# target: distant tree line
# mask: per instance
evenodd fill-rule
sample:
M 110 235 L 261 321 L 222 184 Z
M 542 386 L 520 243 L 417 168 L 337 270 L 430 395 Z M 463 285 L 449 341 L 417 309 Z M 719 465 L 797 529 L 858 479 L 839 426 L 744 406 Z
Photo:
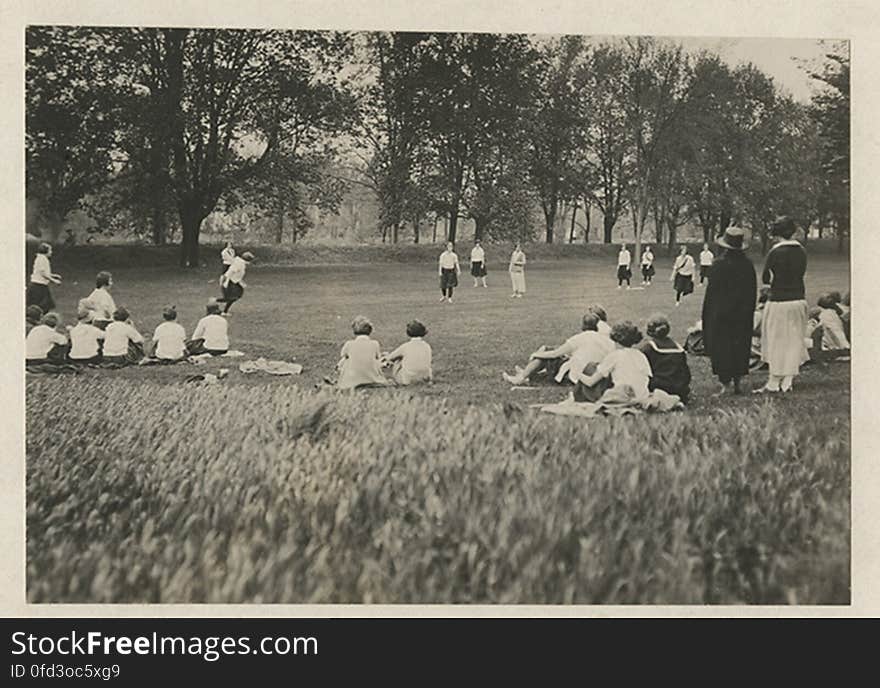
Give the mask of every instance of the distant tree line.
M 849 230 L 849 54 L 832 46 L 823 64 L 806 67 L 821 86 L 809 105 L 796 102 L 753 65 L 730 66 L 712 52 L 689 53 L 676 43 L 644 37 L 594 43 L 579 37 L 540 38 L 523 35 L 444 33 L 355 33 L 260 30 L 29 27 L 26 38 L 26 122 L 27 196 L 39 204 L 42 225 L 53 231 L 77 208 L 85 209 L 104 232 L 132 232 L 165 244 L 173 226 L 181 231 L 181 266 L 197 266 L 201 226 L 210 213 L 244 206 L 277 223 L 277 241 L 290 232 L 295 239 L 310 229 L 309 206 L 334 212 L 351 184 L 371 189 L 379 205 L 378 233 L 384 241 L 419 240 L 425 227 L 443 217 L 454 242 L 461 219 L 473 220 L 477 238 L 533 239 L 532 210 L 541 208 L 545 242 L 588 238 L 591 210 L 601 213 L 605 243 L 623 214 L 631 213 L 638 255 L 642 241 L 675 243 L 677 229 L 687 222 L 699 224 L 707 240 L 733 221 L 749 227 L 766 241 L 766 226 L 775 215 L 786 212 L 843 240 Z M 648 217 L 652 217 L 655 236 L 645 236 Z

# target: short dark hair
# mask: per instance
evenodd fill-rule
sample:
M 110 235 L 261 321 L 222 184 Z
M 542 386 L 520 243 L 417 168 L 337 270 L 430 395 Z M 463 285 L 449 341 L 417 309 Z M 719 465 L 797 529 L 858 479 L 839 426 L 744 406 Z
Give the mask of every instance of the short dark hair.
M 41 323 L 50 327 L 54 328 L 58 326 L 60 322 L 60 316 L 56 313 L 50 312 L 43 315 Z
M 669 322 L 666 316 L 662 314 L 655 314 L 649 318 L 646 324 L 646 332 L 649 337 L 656 338 L 664 338 L 669 335 L 671 327 Z
M 26 320 L 33 322 L 39 322 L 43 315 L 43 309 L 39 306 L 34 304 L 27 307 L 26 310 Z
M 596 303 L 589 305 L 587 311 L 596 315 L 602 322 L 607 322 L 607 314 L 604 308 L 601 304 Z
M 123 322 L 129 319 L 130 315 L 128 310 L 124 307 L 119 307 L 113 314 L 113 320 Z
M 424 324 L 417 320 L 413 320 L 408 323 L 406 327 L 406 332 L 407 336 L 412 337 L 423 337 L 427 334 L 427 330 Z
M 209 302 L 206 306 L 206 314 L 219 314 L 221 310 L 219 303 L 215 301 Z
M 790 239 L 795 233 L 797 229 L 797 226 L 794 220 L 788 216 L 781 216 L 774 221 L 771 226 L 771 236 L 779 236 L 785 239 Z
M 176 307 L 172 305 L 164 308 L 162 313 L 163 317 L 166 321 L 171 321 L 176 320 L 177 314 Z
M 36 252 L 40 254 L 46 254 L 50 252 L 52 248 L 51 244 L 46 242 L 42 242 L 37 246 Z
M 643 337 L 641 332 L 636 325 L 629 321 L 624 321 L 613 325 L 610 338 L 624 347 L 631 347 L 641 341 Z
M 355 335 L 368 335 L 372 333 L 373 328 L 371 322 L 365 316 L 356 316 L 352 322 L 352 330 Z
M 599 316 L 595 312 L 589 311 L 583 315 L 581 327 L 582 327 L 582 331 L 596 331 L 598 328 L 598 324 L 600 320 Z
M 109 285 L 112 278 L 112 274 L 107 271 L 100 271 L 96 277 L 96 288 L 100 288 Z

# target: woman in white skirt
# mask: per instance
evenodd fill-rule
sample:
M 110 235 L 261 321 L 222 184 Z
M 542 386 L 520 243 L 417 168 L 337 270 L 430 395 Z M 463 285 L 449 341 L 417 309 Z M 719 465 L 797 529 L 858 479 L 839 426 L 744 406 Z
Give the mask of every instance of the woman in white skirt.
M 526 290 L 525 283 L 524 266 L 526 262 L 526 257 L 519 242 L 517 242 L 511 255 L 509 266 L 509 271 L 511 279 L 513 292 L 510 298 L 522 298 Z
M 763 283 L 771 286 L 761 325 L 761 358 L 769 367 L 769 377 L 767 383 L 755 393 L 788 392 L 792 387 L 793 378 L 799 373 L 799 367 L 809 359 L 805 338 L 808 310 L 805 294 L 804 278 L 807 265 L 807 257 L 803 246 L 792 238 L 798 228 L 790 217 L 781 217 L 774 222 L 771 228 L 771 234 L 776 240 L 767 256 L 762 276 Z

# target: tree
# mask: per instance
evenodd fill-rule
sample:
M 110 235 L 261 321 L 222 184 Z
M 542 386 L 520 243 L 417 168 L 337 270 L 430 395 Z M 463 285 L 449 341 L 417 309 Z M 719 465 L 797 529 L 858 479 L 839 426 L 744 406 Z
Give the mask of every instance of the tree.
M 40 215 L 51 236 L 56 238 L 66 216 L 77 207 L 85 196 L 100 189 L 111 179 L 119 162 L 119 124 L 121 95 L 118 80 L 118 48 L 112 40 L 112 32 L 103 33 L 92 29 L 36 26 L 28 28 L 26 34 L 26 196 L 39 203 Z
M 631 191 L 634 214 L 635 258 L 640 259 L 642 233 L 651 202 L 651 182 L 657 171 L 664 142 L 675 134 L 675 126 L 685 115 L 685 107 L 694 100 L 691 90 L 693 83 L 690 61 L 680 45 L 665 44 L 650 38 L 627 39 L 624 54 L 624 99 L 625 119 L 633 157 L 633 180 Z
M 161 29 L 162 35 L 165 91 L 170 116 L 167 133 L 171 155 L 170 182 L 174 191 L 182 228 L 181 265 L 192 267 L 198 265 L 199 232 L 203 219 L 213 211 L 222 197 L 245 184 L 287 146 L 296 149 L 320 133 L 339 129 L 344 113 L 351 111 L 346 92 L 337 85 L 325 62 L 338 50 L 337 38 L 315 32 Z
M 547 243 L 553 243 L 557 217 L 561 205 L 579 195 L 576 161 L 584 143 L 583 85 L 578 82 L 584 78 L 584 70 L 577 70 L 584 51 L 583 38 L 568 36 L 545 44 L 539 51 L 538 58 L 534 113 L 529 119 L 529 128 L 531 156 L 529 174 L 539 199 L 545 220 L 545 239 Z
M 448 240 L 456 241 L 458 220 L 464 210 L 475 220 L 477 237 L 501 221 L 495 212 L 500 206 L 497 200 L 525 192 L 526 185 L 518 183 L 520 171 L 527 168 L 519 162 L 527 150 L 523 134 L 530 93 L 527 82 L 531 77 L 535 54 L 527 37 L 518 35 L 474 34 L 433 34 L 425 54 L 423 77 L 424 94 L 430 106 L 427 110 L 429 156 L 443 192 L 437 203 L 448 210 L 449 222 Z
M 582 195 L 603 213 L 603 241 L 610 244 L 614 226 L 626 207 L 626 200 L 632 174 L 629 141 L 626 128 L 623 84 L 624 56 L 619 44 L 603 44 L 595 49 L 581 67 L 581 74 L 578 80 L 584 97 L 585 139 L 582 155 L 578 164 L 578 176 L 581 181 Z
M 849 233 L 850 219 L 850 62 L 847 44 L 838 44 L 825 55 L 825 61 L 820 70 L 811 70 L 811 76 L 821 84 L 822 88 L 816 92 L 812 100 L 811 113 L 818 127 L 819 151 L 819 168 L 823 178 L 818 194 L 818 209 L 820 217 L 827 218 L 835 226 L 838 239 L 838 250 L 843 251 L 844 237 Z

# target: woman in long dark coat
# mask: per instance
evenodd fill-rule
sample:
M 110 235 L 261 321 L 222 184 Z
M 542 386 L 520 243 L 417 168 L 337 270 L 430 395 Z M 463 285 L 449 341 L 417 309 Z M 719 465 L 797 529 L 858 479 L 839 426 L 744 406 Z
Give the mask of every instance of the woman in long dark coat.
M 725 250 L 709 269 L 708 282 L 703 302 L 702 319 L 703 334 L 706 351 L 711 360 L 713 373 L 717 375 L 722 385 L 721 393 L 741 394 L 740 379 L 748 374 L 757 286 L 756 276 L 753 264 L 744 251 L 746 244 L 743 229 L 730 226 L 716 242 Z

